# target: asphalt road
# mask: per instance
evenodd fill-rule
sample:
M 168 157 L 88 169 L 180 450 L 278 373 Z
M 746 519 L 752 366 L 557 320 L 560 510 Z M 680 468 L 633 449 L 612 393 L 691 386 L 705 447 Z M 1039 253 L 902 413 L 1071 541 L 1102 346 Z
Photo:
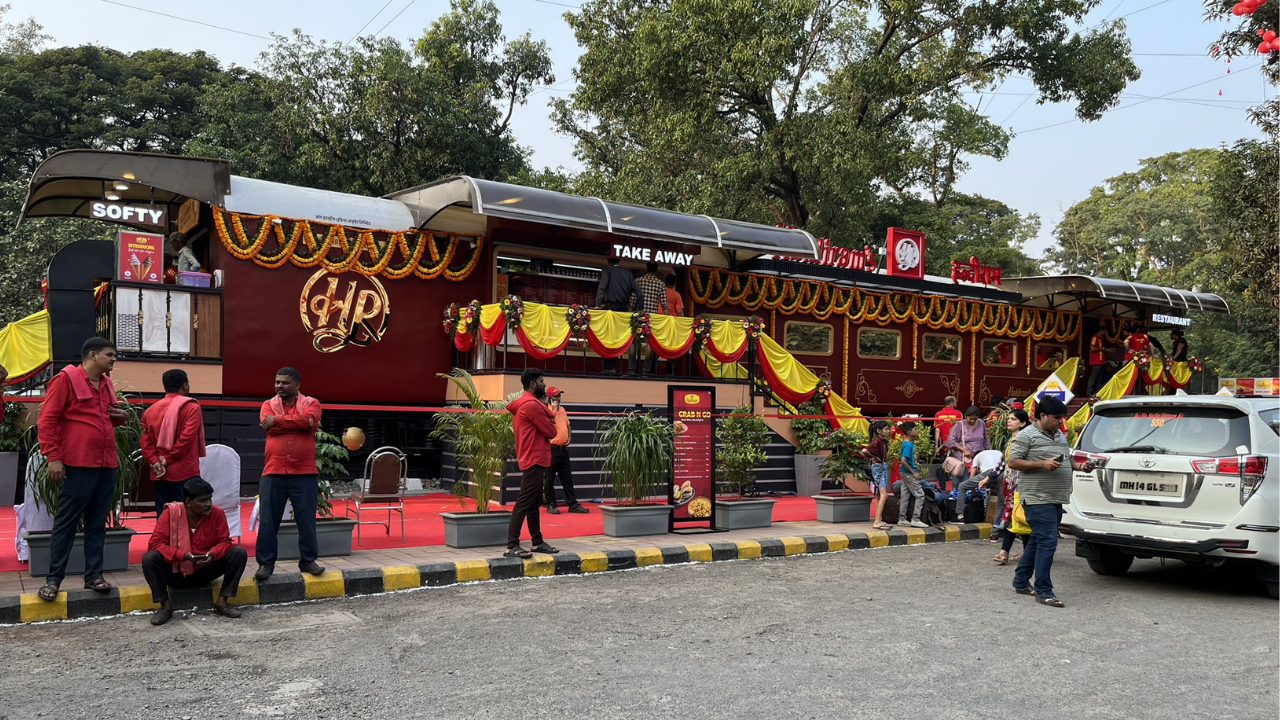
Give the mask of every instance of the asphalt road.
M 1277 607 L 1247 575 L 1140 560 L 1127 578 L 1096 577 L 1064 541 L 1054 579 L 1066 609 L 1047 608 L 1011 591 L 1012 568 L 991 563 L 995 547 L 980 541 L 844 552 L 819 556 L 655 568 L 596 576 L 513 581 L 254 609 L 238 622 L 203 614 L 154 630 L 144 616 L 0 628 L 0 718 L 593 718 L 972 718 L 1004 720 L 1126 718 L 1278 718 Z

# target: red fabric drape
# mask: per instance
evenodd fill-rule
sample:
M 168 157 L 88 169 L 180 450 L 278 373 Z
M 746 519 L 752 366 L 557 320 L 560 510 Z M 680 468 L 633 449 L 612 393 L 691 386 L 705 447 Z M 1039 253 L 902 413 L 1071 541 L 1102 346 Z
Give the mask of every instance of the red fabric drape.
M 797 405 L 807 401 L 812 398 L 816 391 L 817 387 L 801 392 L 796 392 L 786 387 L 767 360 L 766 354 L 760 344 L 756 342 L 757 348 L 757 356 L 762 371 L 769 386 L 779 398 L 792 405 Z
M 461 352 L 469 352 L 474 345 L 475 333 L 455 333 L 453 336 L 453 341 L 455 348 Z
M 570 335 L 567 334 L 565 340 L 558 347 L 551 349 L 544 349 L 537 346 L 532 343 L 527 336 L 523 328 L 516 329 L 516 336 L 518 341 L 521 346 L 530 357 L 539 360 L 547 360 L 561 353 L 567 345 Z
M 499 314 L 497 319 L 491 327 L 486 330 L 481 323 L 479 332 L 483 341 L 486 345 L 493 346 L 501 344 L 506 328 L 506 320 L 504 314 Z
M 835 417 L 835 411 L 833 410 L 829 397 L 824 403 L 825 411 L 828 416 L 832 416 L 828 420 L 833 430 L 840 430 L 841 428 L 840 420 Z
M 654 353 L 663 359 L 670 360 L 680 357 L 687 353 L 692 346 L 694 341 L 694 335 L 690 333 L 685 343 L 674 351 L 670 351 L 659 344 L 651 334 L 647 339 L 647 343 Z
M 608 348 L 602 344 L 594 332 L 589 329 L 587 333 L 588 342 L 593 351 L 603 358 L 618 358 L 624 356 L 630 349 L 634 341 L 634 336 L 628 336 L 628 340 L 624 345 L 617 349 L 612 349 Z
M 708 337 L 706 346 L 709 354 L 722 363 L 728 364 L 738 362 L 743 356 L 750 343 L 749 340 L 743 342 L 736 352 L 731 354 L 725 353 L 718 349 L 712 339 Z

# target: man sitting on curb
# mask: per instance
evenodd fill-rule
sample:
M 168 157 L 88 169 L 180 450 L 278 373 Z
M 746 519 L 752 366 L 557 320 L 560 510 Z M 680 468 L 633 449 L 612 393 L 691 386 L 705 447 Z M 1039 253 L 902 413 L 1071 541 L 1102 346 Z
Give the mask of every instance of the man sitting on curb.
M 997 484 L 997 481 L 1003 477 L 1004 469 L 1004 454 L 997 450 L 983 450 L 974 456 L 971 474 L 957 485 L 957 497 L 955 501 L 955 513 L 957 522 L 963 523 L 966 503 L 965 497 L 967 492 L 972 490 L 981 491 Z
M 202 587 L 220 576 L 224 579 L 213 609 L 216 614 L 231 618 L 239 618 L 242 612 L 228 605 L 228 598 L 235 596 L 248 559 L 247 551 L 241 546 L 233 545 L 224 511 L 212 504 L 213 487 L 206 481 L 196 476 L 183 486 L 183 502 L 168 503 L 158 519 L 141 562 L 144 575 L 152 592 L 153 601 L 161 605 L 150 620 L 156 626 L 165 624 L 174 615 L 168 588 Z

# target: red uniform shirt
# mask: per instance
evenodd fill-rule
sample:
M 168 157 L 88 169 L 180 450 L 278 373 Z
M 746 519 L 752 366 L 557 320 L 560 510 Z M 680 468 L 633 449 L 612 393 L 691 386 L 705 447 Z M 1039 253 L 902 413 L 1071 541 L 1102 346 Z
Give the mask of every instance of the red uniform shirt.
M 515 436 L 518 465 L 522 471 L 535 466 L 550 467 L 552 462 L 550 446 L 550 439 L 555 437 L 557 433 L 551 411 L 546 405 L 526 390 L 523 395 L 510 403 L 506 409 L 514 415 L 513 428 Z
M 1103 333 L 1099 332 L 1092 337 L 1090 341 L 1090 346 L 1089 365 L 1100 365 L 1105 364 L 1106 360 L 1105 353 L 1105 341 Z
M 666 301 L 669 315 L 678 316 L 683 316 L 685 310 L 682 297 L 679 292 L 671 288 L 666 288 Z
M 935 442 L 940 445 L 945 443 L 950 434 L 952 427 L 963 418 L 963 414 L 957 408 L 944 408 L 936 413 L 934 425 L 935 429 Z
M 269 415 L 275 415 L 275 423 L 267 432 L 263 475 L 317 475 L 315 436 L 321 417 L 321 407 L 318 401 L 305 402 L 300 395 L 293 405 L 282 404 L 283 413 L 277 414 L 271 408 L 272 400 L 264 401 L 260 414 L 260 420 Z
M 207 552 L 212 554 L 213 559 L 221 559 L 232 545 L 229 529 L 224 510 L 214 505 L 210 513 L 199 520 L 191 536 L 191 552 L 195 555 L 202 555 Z M 156 521 L 154 529 L 148 542 L 148 550 L 158 550 L 169 563 L 176 563 L 182 560 L 177 545 L 170 536 L 170 512 L 167 506 Z
M 41 452 L 51 461 L 60 461 L 69 466 L 91 468 L 118 468 L 118 458 L 113 426 L 122 425 L 124 421 L 113 421 L 107 410 L 118 401 L 104 377 L 96 390 L 89 384 L 91 397 L 84 400 L 77 399 L 70 380 L 64 372 L 59 372 L 50 380 L 46 393 L 46 398 L 40 409 L 37 426 Z M 84 373 L 78 367 L 73 372 Z
M 192 401 L 186 403 L 179 411 L 176 434 L 173 447 L 163 454 L 167 462 L 166 473 L 160 480 L 173 482 L 184 481 L 200 474 L 200 449 L 198 440 L 203 422 L 203 414 L 198 402 Z M 139 443 L 150 475 L 150 465 L 158 461 L 162 454 L 157 446 L 160 430 L 170 404 L 179 395 L 169 394 L 145 411 L 142 417 L 143 434 Z
M 1148 351 L 1151 346 L 1151 342 L 1149 337 L 1145 332 L 1132 334 L 1125 340 L 1126 350 L 1125 359 L 1130 360 L 1139 352 L 1143 352 Z

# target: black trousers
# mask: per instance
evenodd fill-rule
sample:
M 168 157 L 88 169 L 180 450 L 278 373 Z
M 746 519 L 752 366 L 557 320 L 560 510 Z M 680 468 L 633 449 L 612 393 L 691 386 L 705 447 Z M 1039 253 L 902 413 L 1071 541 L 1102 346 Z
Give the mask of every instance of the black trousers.
M 520 491 L 514 506 L 509 526 L 507 548 L 514 548 L 519 544 L 521 527 L 527 521 L 532 543 L 535 547 L 543 542 L 540 526 L 540 517 L 539 510 L 548 468 L 543 466 L 534 466 L 524 470 Z
M 247 564 L 248 555 L 244 547 L 237 545 L 229 549 L 222 558 L 214 560 L 204 567 L 199 567 L 189 576 L 174 571 L 170 562 L 157 550 L 150 550 L 145 553 L 141 563 L 144 575 L 152 593 L 153 602 L 162 603 L 169 599 L 169 588 L 197 588 L 207 585 L 219 577 L 223 578 L 220 593 L 222 597 L 236 597 L 239 584 Z
M 1088 380 L 1087 391 L 1090 396 L 1096 395 L 1099 390 L 1104 386 L 1107 381 L 1107 367 L 1105 363 L 1090 366 L 1090 372 Z
M 566 505 L 571 506 L 578 504 L 572 479 L 571 462 L 567 447 L 563 446 L 552 445 L 552 464 L 546 475 L 544 490 L 544 502 L 547 507 L 554 507 L 558 504 L 554 483 L 558 476 L 564 491 Z
M 1029 535 L 1016 535 L 1007 528 L 1001 528 L 1002 550 L 1007 553 L 1012 549 L 1015 539 L 1020 539 L 1025 552 L 1025 550 L 1028 540 Z
M 157 517 L 163 512 L 165 505 L 171 502 L 183 502 L 183 490 L 187 482 L 200 476 L 192 476 L 194 477 L 176 481 L 157 480 L 153 482 L 155 506 Z

